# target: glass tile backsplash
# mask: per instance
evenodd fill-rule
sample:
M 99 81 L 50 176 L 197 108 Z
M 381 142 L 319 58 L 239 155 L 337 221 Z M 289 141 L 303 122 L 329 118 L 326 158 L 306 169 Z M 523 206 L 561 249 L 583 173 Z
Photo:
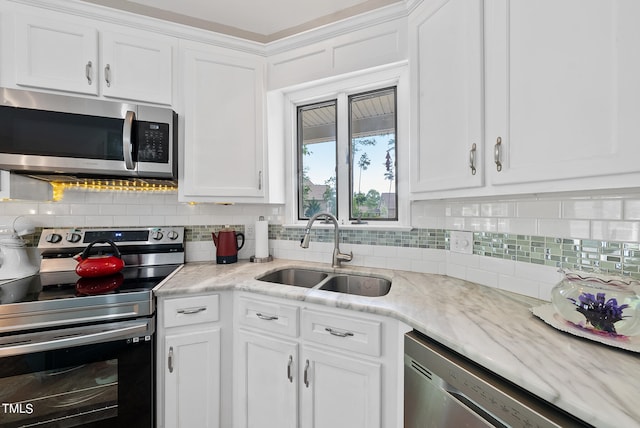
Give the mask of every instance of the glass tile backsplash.
M 596 270 L 617 275 L 629 276 L 640 279 L 640 242 L 616 242 L 587 239 L 578 239 L 486 232 L 473 232 L 473 251 L 475 255 L 555 267 L 588 270 Z M 341 243 L 348 244 L 448 250 L 450 230 L 442 229 L 417 228 L 410 231 L 348 230 L 340 230 Z M 185 226 L 185 242 L 212 241 L 211 233 L 229 227 L 240 233 L 245 233 L 245 225 L 195 225 Z M 299 241 L 304 232 L 304 228 L 293 228 L 275 224 L 269 224 L 269 240 Z M 311 241 L 316 242 L 333 242 L 334 229 L 314 229 L 311 233 Z M 36 246 L 43 228 L 37 228 L 36 233 L 24 237 L 28 246 Z
M 640 278 L 640 244 L 565 238 L 485 232 L 474 232 L 473 254 L 495 258 L 555 267 L 588 270 L 599 270 L 603 272 Z M 449 230 L 441 229 L 418 229 L 407 231 L 341 230 L 341 243 L 449 250 Z M 285 228 L 280 225 L 269 225 L 269 239 L 298 241 L 304 232 L 303 228 Z M 311 231 L 312 241 L 323 242 L 333 242 L 333 229 L 324 230 L 320 229 Z

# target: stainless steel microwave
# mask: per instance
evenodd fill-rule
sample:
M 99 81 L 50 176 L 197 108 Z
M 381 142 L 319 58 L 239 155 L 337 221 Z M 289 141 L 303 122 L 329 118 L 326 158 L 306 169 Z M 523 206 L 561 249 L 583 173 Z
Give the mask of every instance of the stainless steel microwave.
M 18 172 L 42 174 L 67 174 L 80 176 L 177 179 L 177 114 L 170 108 L 154 107 L 123 102 L 117 102 L 1 88 L 0 93 L 0 169 Z

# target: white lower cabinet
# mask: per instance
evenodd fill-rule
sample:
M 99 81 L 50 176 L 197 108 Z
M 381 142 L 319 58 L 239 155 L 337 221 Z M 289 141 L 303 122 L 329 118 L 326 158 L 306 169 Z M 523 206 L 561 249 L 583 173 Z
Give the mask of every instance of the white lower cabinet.
M 303 367 L 301 414 L 301 426 L 317 428 L 334 428 L 338 427 L 363 428 L 387 426 L 382 424 L 381 390 L 382 384 L 381 379 L 383 367 L 382 363 L 371 361 L 356 357 L 350 357 L 325 349 L 320 349 L 307 346 L 303 351 L 301 360 Z
M 170 298 L 160 298 L 158 304 L 158 345 L 157 368 L 158 377 L 157 392 L 157 426 L 168 428 L 217 428 L 230 426 L 232 417 L 230 409 L 231 395 L 221 393 L 230 388 L 231 378 L 231 356 L 223 354 L 223 349 L 231 349 L 231 330 L 224 325 L 231 319 L 231 293 L 219 293 L 194 296 Z
M 164 417 L 166 427 L 220 427 L 219 419 L 220 395 L 220 328 L 213 328 L 186 334 L 167 335 L 165 339 L 165 348 L 167 357 L 164 388 L 165 394 Z
M 239 394 L 238 411 L 235 415 L 235 426 L 252 427 L 297 428 L 297 394 L 298 388 L 297 381 L 298 375 L 294 372 L 298 361 L 298 345 L 295 341 L 278 338 L 252 332 L 242 329 L 236 332 L 238 347 L 238 354 L 235 381 Z
M 272 427 L 334 428 L 338 427 L 361 428 L 399 427 L 402 423 L 402 384 L 398 369 L 401 365 L 401 349 L 398 337 L 408 329 L 398 321 L 373 315 L 341 310 L 241 293 L 236 297 L 235 316 L 236 329 L 234 367 L 234 426 L 239 428 Z

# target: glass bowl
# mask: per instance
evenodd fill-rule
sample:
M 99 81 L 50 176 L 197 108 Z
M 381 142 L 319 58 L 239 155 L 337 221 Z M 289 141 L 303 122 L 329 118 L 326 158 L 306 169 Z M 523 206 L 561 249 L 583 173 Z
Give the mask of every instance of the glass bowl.
M 576 326 L 599 334 L 621 336 L 635 336 L 640 334 L 640 281 L 633 279 L 588 272 L 563 271 L 564 279 L 552 289 L 552 304 L 559 315 Z

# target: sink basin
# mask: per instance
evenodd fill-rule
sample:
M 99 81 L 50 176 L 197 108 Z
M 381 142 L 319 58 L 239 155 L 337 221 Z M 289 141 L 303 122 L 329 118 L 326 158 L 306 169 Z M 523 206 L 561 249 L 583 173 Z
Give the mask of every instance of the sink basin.
M 329 276 L 327 273 L 312 270 L 291 268 L 287 268 L 272 272 L 257 278 L 258 280 L 267 282 L 311 288 L 318 284 Z
M 337 275 L 331 277 L 318 288 L 321 290 L 337 292 L 364 296 L 373 297 L 385 296 L 390 291 L 391 285 L 391 281 L 383 278 L 357 275 Z
M 391 286 L 391 281 L 383 278 L 357 274 L 347 274 L 317 271 L 309 269 L 297 268 L 283 268 L 256 278 L 261 281 L 294 286 L 317 289 L 327 291 L 371 297 L 376 297 L 383 296 L 389 293 Z

